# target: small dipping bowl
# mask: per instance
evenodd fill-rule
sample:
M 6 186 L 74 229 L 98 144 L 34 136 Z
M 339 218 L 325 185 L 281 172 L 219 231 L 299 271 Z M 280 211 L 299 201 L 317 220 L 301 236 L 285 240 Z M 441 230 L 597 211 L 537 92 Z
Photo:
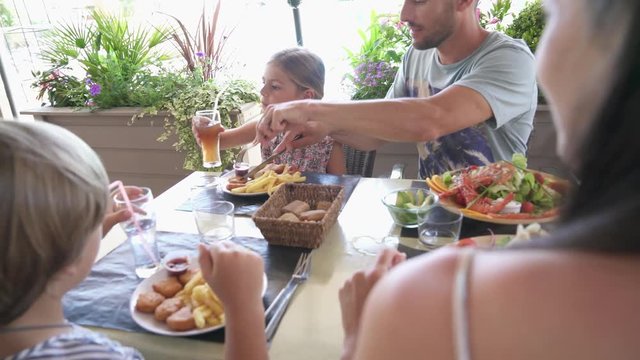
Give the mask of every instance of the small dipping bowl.
M 161 262 L 163 267 L 171 274 L 179 274 L 183 273 L 190 267 L 191 259 L 191 252 L 187 251 L 171 251 L 164 256 Z
M 240 163 L 235 163 L 234 166 L 235 175 L 239 177 L 243 177 L 247 175 L 248 174 L 250 165 L 248 163 L 242 162 L 238 162 Z

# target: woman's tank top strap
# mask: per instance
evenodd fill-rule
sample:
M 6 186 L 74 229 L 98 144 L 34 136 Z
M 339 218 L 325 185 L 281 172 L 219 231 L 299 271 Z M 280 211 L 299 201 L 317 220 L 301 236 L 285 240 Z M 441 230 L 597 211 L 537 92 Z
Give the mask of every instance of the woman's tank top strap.
M 455 349 L 455 355 L 457 360 L 471 360 L 470 350 L 469 327 L 469 318 L 468 297 L 470 276 L 473 259 L 475 253 L 473 249 L 469 248 L 464 248 L 459 256 L 458 262 L 455 275 L 452 298 L 453 319 L 453 338 Z

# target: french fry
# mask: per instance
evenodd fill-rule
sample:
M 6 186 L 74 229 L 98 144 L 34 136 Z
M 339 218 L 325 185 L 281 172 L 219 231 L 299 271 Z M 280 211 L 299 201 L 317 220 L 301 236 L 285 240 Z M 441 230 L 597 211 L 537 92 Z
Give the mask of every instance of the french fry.
M 201 329 L 205 327 L 207 323 L 206 319 L 210 317 L 211 315 L 211 310 L 204 305 L 195 308 L 192 313 L 196 324 L 196 327 Z
M 184 293 L 190 294 L 196 285 L 204 283 L 204 280 L 202 276 L 202 272 L 198 271 L 185 285 L 183 289 Z

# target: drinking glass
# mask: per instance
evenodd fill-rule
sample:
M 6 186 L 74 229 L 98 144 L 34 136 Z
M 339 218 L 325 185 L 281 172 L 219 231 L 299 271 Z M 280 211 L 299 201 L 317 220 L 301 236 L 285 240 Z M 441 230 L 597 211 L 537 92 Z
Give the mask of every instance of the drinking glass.
M 418 230 L 420 242 L 429 249 L 434 249 L 454 242 L 458 240 L 460 233 L 461 225 L 463 216 L 461 212 L 455 209 L 449 209 L 437 204 L 423 211 L 418 213 Z
M 220 115 L 219 111 L 215 110 L 201 110 L 197 112 L 192 120 L 196 131 L 201 142 L 203 162 L 203 167 L 208 168 L 217 167 L 221 165 L 219 146 L 219 134 L 224 130 L 221 124 Z
M 231 238 L 234 234 L 234 204 L 227 201 L 217 200 L 203 201 L 195 200 L 202 197 L 201 192 L 207 190 L 200 188 L 196 188 L 191 192 L 192 204 L 192 208 L 197 228 L 201 236 L 201 242 L 210 243 Z
M 120 223 L 121 227 L 127 235 L 128 241 L 131 247 L 135 265 L 135 273 L 140 278 L 146 278 L 152 275 L 157 270 L 160 258 L 157 245 L 156 236 L 156 218 L 155 211 L 153 207 L 153 195 L 151 189 L 147 187 L 124 186 L 124 188 L 128 195 L 133 211 L 132 217 L 128 220 Z M 121 193 L 116 193 L 113 199 L 116 209 L 120 209 L 127 208 L 127 204 Z

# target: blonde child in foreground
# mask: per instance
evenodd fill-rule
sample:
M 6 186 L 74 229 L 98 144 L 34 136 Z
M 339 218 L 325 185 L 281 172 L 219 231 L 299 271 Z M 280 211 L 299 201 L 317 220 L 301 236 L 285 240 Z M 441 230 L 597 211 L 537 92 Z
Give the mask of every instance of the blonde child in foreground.
M 104 224 L 106 230 L 118 220 L 116 213 L 108 213 L 109 199 L 107 175 L 98 157 L 90 147 L 75 135 L 57 126 L 41 122 L 23 123 L 11 121 L 0 121 L 0 223 L 0 359 L 92 358 L 109 359 L 142 359 L 139 352 L 65 320 L 62 303 L 63 295 L 84 280 L 90 272 L 99 248 Z M 258 314 L 264 312 L 259 294 L 250 292 L 260 287 L 248 279 L 239 282 L 245 287 L 237 288 L 228 282 L 220 273 L 234 273 L 236 278 L 243 275 L 243 269 L 254 269 L 262 273 L 262 261 L 249 263 L 247 251 L 229 244 L 221 244 L 219 249 L 214 246 L 202 262 L 206 280 L 219 283 L 213 289 L 220 289 L 220 297 L 227 303 L 226 316 L 232 323 L 226 330 L 227 338 L 235 342 L 243 330 L 235 326 L 236 322 L 245 323 L 258 330 L 251 340 L 264 342 L 264 322 Z M 250 293 L 230 302 L 225 286 L 241 294 L 244 290 Z M 253 323 L 243 320 L 247 316 L 258 319 Z M 226 265 L 233 269 L 219 270 Z M 125 219 L 129 214 L 121 214 Z
M 321 99 L 324 94 L 325 67 L 322 61 L 318 56 L 303 48 L 291 48 L 276 53 L 267 63 L 263 77 L 263 86 L 260 92 L 263 109 L 272 104 L 305 99 Z M 342 145 L 335 142 L 331 137 L 326 137 L 319 143 L 303 148 L 285 152 L 275 158 L 274 163 L 291 165 L 303 171 L 341 175 L 345 173 L 345 163 Z M 220 136 L 220 148 L 223 149 L 240 146 L 250 143 L 256 138 L 256 121 L 252 121 L 237 128 L 225 130 Z M 283 137 L 277 137 L 268 144 L 261 147 L 263 160 L 272 155 L 273 151 L 280 142 Z

